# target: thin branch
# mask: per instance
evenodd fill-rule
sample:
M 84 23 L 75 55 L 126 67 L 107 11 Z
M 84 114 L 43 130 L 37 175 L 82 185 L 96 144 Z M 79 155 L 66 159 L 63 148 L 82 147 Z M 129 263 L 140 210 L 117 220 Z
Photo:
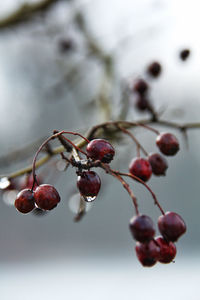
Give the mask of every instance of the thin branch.
M 54 4 L 62 0 L 44 0 L 36 3 L 26 3 L 20 6 L 17 10 L 13 12 L 9 15 L 0 21 L 0 29 L 3 29 L 15 26 L 22 23 L 29 21 L 34 16 L 39 13 L 46 11 Z

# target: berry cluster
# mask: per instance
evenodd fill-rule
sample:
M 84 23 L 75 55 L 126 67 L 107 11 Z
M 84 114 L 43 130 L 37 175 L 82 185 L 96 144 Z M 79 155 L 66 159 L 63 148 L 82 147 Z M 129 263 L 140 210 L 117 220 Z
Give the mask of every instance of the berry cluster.
M 115 149 L 106 139 L 88 139 L 77 132 L 57 131 L 51 136 L 40 146 L 33 159 L 32 174 L 27 176 L 26 183 L 21 185 L 22 189 L 18 194 L 15 201 L 15 206 L 18 211 L 24 214 L 28 213 L 34 210 L 47 211 L 54 209 L 60 201 L 60 197 L 56 189 L 51 184 L 42 184 L 36 175 L 36 164 L 37 156 L 44 147 L 48 146 L 51 140 L 58 139 L 65 150 L 60 153 L 62 159 L 69 165 L 76 168 L 77 180 L 77 185 L 82 201 L 91 202 L 95 200 L 101 188 L 101 181 L 99 175 L 91 169 L 101 167 L 107 174 L 111 175 L 119 181 L 127 191 L 133 202 L 136 214 L 130 221 L 130 229 L 133 236 L 136 241 L 136 253 L 139 260 L 143 266 L 152 266 L 158 261 L 164 263 L 168 263 L 172 261 L 176 254 L 176 248 L 174 244 L 178 239 L 186 230 L 186 225 L 180 216 L 173 212 L 165 213 L 158 201 L 154 193 L 146 183 L 150 178 L 152 174 L 159 176 L 164 175 L 168 166 L 166 159 L 161 154 L 157 153 L 149 154 L 131 132 L 125 128 L 129 123 L 125 121 L 123 122 L 112 122 L 112 126 L 114 126 L 123 133 L 129 135 L 135 143 L 137 148 L 137 156 L 133 158 L 129 166 L 129 173 L 124 173 L 115 170 L 110 167 L 110 163 L 113 159 L 115 155 Z M 137 200 L 132 190 L 123 177 L 128 177 L 144 185 L 151 194 L 155 203 L 163 215 L 159 217 L 158 224 L 158 228 L 163 237 L 154 238 L 155 234 L 155 230 L 153 222 L 150 217 L 139 213 Z M 153 131 L 157 135 L 156 144 L 162 154 L 169 156 L 175 155 L 179 149 L 179 143 L 176 137 L 170 133 L 160 133 L 155 129 L 147 125 L 135 123 L 135 126 L 142 126 L 144 129 Z M 82 149 L 64 135 L 71 134 L 81 137 L 84 141 L 81 145 L 86 145 L 86 150 Z M 140 151 L 143 151 L 147 158 L 140 157 Z M 76 219 L 80 220 L 80 214 Z M 85 156 L 83 160 L 81 154 Z M 79 212 L 83 215 L 83 211 Z

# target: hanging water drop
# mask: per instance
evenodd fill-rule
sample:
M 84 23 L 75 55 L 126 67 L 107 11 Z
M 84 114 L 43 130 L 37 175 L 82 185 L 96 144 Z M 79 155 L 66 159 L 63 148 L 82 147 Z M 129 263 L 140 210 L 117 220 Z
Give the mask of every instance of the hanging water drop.
M 89 202 L 93 202 L 96 198 L 96 196 L 83 196 L 83 197 L 85 201 L 91 203 Z

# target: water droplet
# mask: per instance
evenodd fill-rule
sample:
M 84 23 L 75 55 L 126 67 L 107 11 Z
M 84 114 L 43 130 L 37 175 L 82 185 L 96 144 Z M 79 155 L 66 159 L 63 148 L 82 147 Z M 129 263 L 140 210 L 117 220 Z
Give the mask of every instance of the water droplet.
M 73 213 L 77 214 L 79 210 L 81 198 L 81 195 L 78 193 L 74 194 L 73 194 L 69 200 L 68 204 L 70 209 Z M 84 203 L 86 204 L 85 206 L 85 210 L 86 212 L 90 210 L 92 206 L 92 203 Z
M 0 189 L 6 189 L 10 184 L 10 182 L 7 177 L 4 177 L 0 179 Z
M 86 202 L 93 202 L 96 198 L 96 196 L 91 197 L 93 196 L 85 196 L 83 197 Z

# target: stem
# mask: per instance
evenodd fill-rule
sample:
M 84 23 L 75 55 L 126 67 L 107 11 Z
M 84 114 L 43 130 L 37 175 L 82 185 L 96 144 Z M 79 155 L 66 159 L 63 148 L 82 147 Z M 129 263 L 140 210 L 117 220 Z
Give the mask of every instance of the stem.
M 151 194 L 154 200 L 155 205 L 157 205 L 163 215 L 165 214 L 165 213 L 158 200 L 157 199 L 156 195 L 155 194 L 147 184 L 142 180 L 136 176 L 129 173 L 117 172 L 119 171 L 112 170 L 112 172 L 115 172 L 113 173 L 118 174 L 122 176 L 126 176 L 138 181 L 146 187 L 147 189 Z
M 136 215 L 139 215 L 138 204 L 137 205 L 137 200 L 133 192 L 128 184 L 120 175 L 121 174 L 118 174 L 114 172 L 113 171 L 107 164 L 101 163 L 100 167 L 101 167 L 108 173 L 114 177 L 121 182 L 121 183 L 125 189 L 126 189 L 130 196 L 133 202 L 134 208 L 135 206 Z
M 124 128 L 118 125 L 117 124 L 117 129 L 118 127 L 121 131 L 130 136 L 135 143 L 137 147 L 137 156 L 140 157 L 140 148 L 147 157 L 148 155 L 148 154 L 146 150 L 144 148 L 139 142 L 136 138 L 131 132 Z

